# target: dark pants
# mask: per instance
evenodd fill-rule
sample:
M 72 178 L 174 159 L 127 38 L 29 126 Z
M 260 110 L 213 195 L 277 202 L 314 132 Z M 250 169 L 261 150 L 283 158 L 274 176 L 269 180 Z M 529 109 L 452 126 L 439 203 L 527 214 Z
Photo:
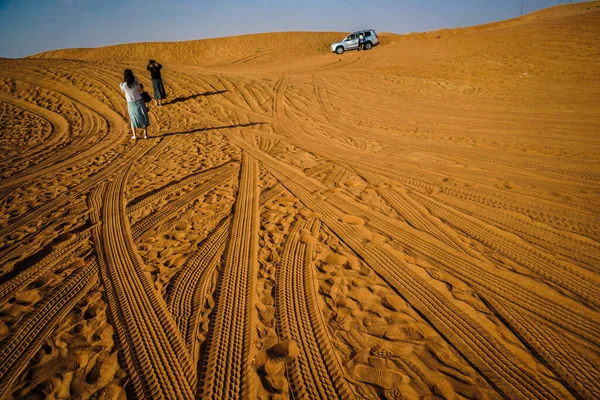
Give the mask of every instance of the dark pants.
M 152 80 L 152 84 L 154 92 L 154 96 L 155 100 L 163 100 L 167 98 L 166 94 L 162 80 L 163 79 L 157 79 L 153 78 Z
M 364 49 L 364 41 L 359 41 L 358 47 L 358 51 L 359 51 Z

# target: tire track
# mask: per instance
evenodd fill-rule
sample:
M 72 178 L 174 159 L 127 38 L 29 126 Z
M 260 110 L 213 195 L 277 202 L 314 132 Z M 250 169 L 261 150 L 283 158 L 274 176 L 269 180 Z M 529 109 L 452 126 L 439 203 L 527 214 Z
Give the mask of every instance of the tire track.
M 32 176 L 38 178 L 69 166 L 75 165 L 92 156 L 96 156 L 118 145 L 118 132 L 122 132 L 126 126 L 124 119 L 103 103 L 86 93 L 73 88 L 67 87 L 62 84 L 48 80 L 43 76 L 31 71 L 27 73 L 22 72 L 10 71 L 10 77 L 41 88 L 54 91 L 65 97 L 74 103 L 79 103 L 83 107 L 92 108 L 107 121 L 108 133 L 103 141 L 86 148 L 67 148 L 66 153 L 49 160 L 49 165 L 35 165 L 6 179 L 0 181 L 0 189 L 17 186 L 31 180 Z
M 506 219 L 506 213 L 510 211 L 526 215 L 534 215 L 541 218 L 551 225 L 555 225 L 554 217 L 548 214 L 540 214 L 539 205 L 536 211 L 533 207 L 525 208 L 511 203 L 498 201 L 504 197 L 499 192 L 486 199 L 482 196 L 469 195 L 466 189 L 458 190 L 444 187 L 437 184 L 424 185 L 415 180 L 395 174 L 387 169 L 377 168 L 363 164 L 352 163 L 348 164 L 361 175 L 367 175 L 374 176 L 381 175 L 407 186 L 420 195 L 430 192 L 435 193 L 430 196 L 470 215 L 476 212 L 479 218 L 489 220 L 494 216 L 493 223 L 503 229 L 502 225 Z M 512 224 L 511 229 L 526 230 L 527 234 L 543 240 L 543 235 L 550 235 L 558 239 L 552 243 L 552 250 L 555 251 L 555 247 L 566 247 L 571 251 L 579 251 L 577 256 L 582 255 L 584 259 L 597 258 L 600 250 L 598 243 L 586 237 L 576 237 L 576 233 L 558 231 L 554 228 L 535 225 L 519 219 L 519 224 Z M 576 220 L 568 218 L 567 222 L 579 225 Z M 564 215 L 566 210 L 558 210 L 553 210 Z M 582 215 L 578 219 L 586 220 L 590 218 Z M 502 217 L 498 217 L 501 209 L 503 213 Z M 435 192 L 438 187 L 440 193 Z M 595 261 L 590 265 L 596 265 Z M 514 217 L 509 215 L 510 219 Z
M 4 236 L 15 230 L 27 225 L 37 219 L 42 218 L 46 215 L 69 201 L 73 200 L 78 196 L 84 193 L 97 184 L 102 181 L 109 178 L 116 170 L 124 165 L 133 164 L 150 148 L 146 145 L 138 144 L 133 147 L 133 150 L 127 153 L 107 167 L 103 170 L 97 173 L 77 186 L 71 189 L 66 193 L 61 194 L 56 198 L 34 209 L 19 217 L 0 230 L 0 236 Z
M 268 189 L 265 189 L 261 191 L 260 200 L 260 205 L 263 206 L 263 205 L 280 196 L 285 193 L 285 189 L 281 183 L 277 183 L 272 187 Z
M 530 195 L 525 199 L 519 199 L 508 197 L 506 193 L 486 186 L 486 192 L 472 188 L 458 188 L 439 185 L 443 176 L 438 174 L 438 178 L 414 171 L 402 163 L 394 167 L 386 166 L 391 160 L 384 162 L 367 164 L 359 157 L 362 157 L 349 149 L 344 153 L 345 159 L 340 158 L 338 154 L 327 151 L 327 147 L 321 147 L 305 145 L 306 141 L 300 143 L 296 140 L 290 139 L 293 144 L 329 160 L 335 161 L 357 171 L 365 171 L 400 182 L 412 190 L 425 194 L 429 193 L 436 198 L 442 195 L 451 196 L 468 204 L 475 203 L 500 209 L 512 211 L 526 215 L 542 220 L 552 226 L 556 226 L 558 221 L 568 225 L 579 231 L 588 233 L 588 220 L 596 217 L 587 212 L 562 205 L 538 202 L 534 204 Z
M 204 301 L 211 295 L 210 290 L 212 286 L 212 277 L 221 258 L 231 226 L 231 217 L 227 216 L 218 225 L 200 245 L 197 251 L 188 257 L 185 262 L 169 283 L 167 290 L 167 305 L 176 322 L 196 363 L 199 352 L 196 339 L 199 327 L 199 318 Z M 272 188 L 262 192 L 260 198 L 260 206 L 284 193 L 284 188 L 278 183 Z
M 472 188 L 468 189 L 449 188 L 445 186 L 440 186 L 440 181 L 446 176 L 440 173 L 409 166 L 403 158 L 394 160 L 386 157 L 372 160 L 377 161 L 366 165 L 363 159 L 368 155 L 350 148 L 345 149 L 343 159 L 339 157 L 339 152 L 333 153 L 327 150 L 331 147 L 331 143 L 321 142 L 314 136 L 308 136 L 296 128 L 287 124 L 285 130 L 294 132 L 293 137 L 288 135 L 290 143 L 304 150 L 340 164 L 347 164 L 349 168 L 365 170 L 392 179 L 398 180 L 412 189 L 422 192 L 432 192 L 448 193 L 453 196 L 482 204 L 488 204 L 500 208 L 522 213 L 526 215 L 534 215 L 552 226 L 556 226 L 556 216 L 560 214 L 560 220 L 581 232 L 588 232 L 589 226 L 581 221 L 587 221 L 595 216 L 587 212 L 557 203 L 540 204 L 539 198 L 535 198 L 530 195 L 520 195 L 518 200 L 520 205 L 515 207 L 515 197 L 507 197 L 506 193 L 489 186 L 485 187 L 486 193 Z M 279 125 L 273 125 L 277 132 L 284 128 Z M 475 191 L 475 195 L 468 193 Z
M 588 270 L 596 272 L 600 272 L 596 266 L 600 264 L 600 244 L 587 238 L 575 235 L 569 232 L 559 231 L 548 226 L 531 222 L 522 218 L 518 218 L 506 211 L 471 203 L 466 204 L 450 196 L 438 196 L 434 200 L 463 213 L 477 218 L 501 229 L 505 230 L 530 241 L 537 242 L 539 246 L 569 258 L 580 260 L 579 265 Z
M 453 158 L 468 160 L 469 163 L 481 166 L 488 164 L 487 170 L 494 171 L 502 170 L 512 174 L 516 174 L 524 170 L 540 174 L 548 178 L 562 181 L 566 180 L 575 181 L 582 183 L 593 183 L 598 182 L 599 177 L 597 173 L 591 173 L 588 171 L 571 168 L 567 169 L 563 168 L 558 168 L 554 166 L 537 162 L 510 159 L 501 157 L 491 157 L 487 154 L 485 158 L 479 154 L 466 151 L 459 154 L 447 154 L 446 152 L 436 151 L 441 156 L 454 162 Z
M 275 157 L 276 156 L 285 151 L 285 148 L 288 144 L 280 140 L 278 140 L 276 144 L 269 150 L 268 154 L 269 154 Z
M 196 375 L 184 342 L 166 306 L 143 267 L 143 263 L 135 248 L 125 211 L 124 189 L 131 166 L 127 166 L 107 187 L 102 208 L 102 219 L 101 232 L 96 232 L 95 238 L 102 282 L 105 286 L 109 312 L 113 320 L 125 370 L 128 374 L 131 392 L 135 397 L 168 398 L 180 399 L 193 397 L 196 383 Z
M 213 178 L 224 171 L 229 171 L 233 162 L 229 161 L 221 165 L 197 172 L 191 174 L 174 182 L 171 182 L 160 188 L 136 197 L 129 202 L 127 206 L 127 212 L 130 213 L 134 212 L 152 203 L 157 200 L 166 196 L 176 191 L 181 188 L 199 181 L 206 180 Z
M 314 136 L 301 141 L 296 133 L 295 138 L 290 139 L 290 143 L 329 160 L 334 160 L 361 173 L 368 172 L 386 177 L 400 182 L 415 191 L 423 193 L 433 192 L 436 197 L 448 190 L 452 191 L 451 196 L 463 199 L 469 204 L 474 201 L 497 208 L 508 210 L 529 215 L 535 215 L 551 225 L 556 225 L 556 214 L 561 213 L 560 219 L 569 224 L 576 226 L 578 230 L 587 231 L 578 221 L 589 220 L 589 215 L 570 209 L 557 209 L 554 205 L 551 213 L 544 211 L 547 206 L 529 204 L 529 200 L 523 202 L 527 208 L 514 205 L 514 199 L 507 198 L 505 193 L 495 190 L 491 198 L 489 195 L 479 194 L 475 196 L 464 194 L 474 189 L 457 191 L 456 189 L 448 189 L 444 186 L 439 185 L 441 177 L 434 179 L 408 170 L 406 166 L 399 171 L 397 167 L 393 168 L 384 166 L 389 162 L 382 163 L 378 166 L 361 162 L 361 156 L 350 151 L 344 153 L 346 159 L 341 159 L 338 154 L 325 150 L 331 146 L 322 142 L 322 146 L 311 145 L 315 140 Z M 565 214 L 573 214 L 573 217 L 566 217 Z
M 584 270 L 577 270 L 565 266 L 554 259 L 544 255 L 534 247 L 529 245 L 523 240 L 516 236 L 487 224 L 430 198 L 420 192 L 413 192 L 412 197 L 417 197 L 420 203 L 412 200 L 410 196 L 387 189 L 378 189 L 379 193 L 414 227 L 433 234 L 436 238 L 457 250 L 461 250 L 474 257 L 481 258 L 458 239 L 450 239 L 452 234 L 457 235 L 451 230 L 446 234 L 438 234 L 439 230 L 436 226 L 420 224 L 411 212 L 411 208 L 420 210 L 421 215 L 428 216 L 430 212 L 448 224 L 484 243 L 489 247 L 559 287 L 565 286 L 573 293 L 584 299 L 590 304 L 596 304 L 594 291 L 595 287 L 593 282 L 598 278 Z M 380 183 L 376 175 L 364 171 L 359 172 L 371 183 Z M 411 204 L 405 207 L 401 207 L 401 203 L 406 203 Z
M 218 170 L 212 178 L 203 183 L 198 187 L 176 200 L 163 207 L 156 212 L 147 216 L 134 224 L 131 231 L 135 241 L 158 224 L 164 221 L 174 214 L 178 210 L 186 205 L 193 200 L 208 192 L 208 191 L 232 178 L 238 169 L 236 164 L 229 163 Z
M 122 94 L 119 88 L 118 83 L 122 77 L 108 74 L 108 71 L 103 68 L 100 68 L 93 65 L 88 65 L 88 68 L 94 68 L 93 74 L 88 74 L 84 75 L 83 79 L 91 79 L 100 83 L 103 88 L 100 88 L 105 97 L 110 104 L 108 105 L 110 109 L 125 117 L 127 112 L 126 107 L 122 100 Z M 72 68 L 69 68 L 67 72 L 72 73 Z
M 77 234 L 73 240 L 69 243 L 62 243 L 47 255 L 39 261 L 4 283 L 0 284 L 0 305 L 4 304 L 10 298 L 30 283 L 52 272 L 53 268 L 57 266 L 64 260 L 81 250 L 83 246 L 87 243 L 91 234 L 90 229 Z
M 321 180 L 325 186 L 332 187 L 338 182 L 342 182 L 348 177 L 349 173 L 346 169 L 334 163 L 331 168 L 330 168 L 325 176 Z
M 503 301 L 499 301 L 491 294 L 485 294 L 484 299 L 488 305 L 511 329 L 523 342 L 527 343 L 531 350 L 553 371 L 560 377 L 567 388 L 577 397 L 591 400 L 600 398 L 600 372 L 598 363 L 600 359 L 596 350 L 592 349 L 575 336 L 564 332 L 558 332 L 544 320 L 522 308 Z
M 290 90 L 286 90 L 286 98 L 293 112 L 292 114 L 295 118 L 295 122 L 308 121 L 312 124 L 316 125 L 321 126 L 329 124 L 329 121 L 325 118 L 319 115 L 315 115 L 314 111 L 311 107 L 311 100 L 308 99 L 300 94 L 294 92 Z
M 388 204 L 414 228 L 430 234 L 443 243 L 460 252 L 465 252 L 472 256 L 476 256 L 472 250 L 464 243 L 460 239 L 457 235 L 437 218 L 433 218 L 426 208 L 414 201 L 404 194 L 382 187 L 376 190 Z M 369 182 L 376 185 L 381 185 L 382 182 L 376 175 L 368 173 L 364 173 L 363 178 Z
M 353 168 L 370 172 L 401 182 L 413 190 L 423 193 L 442 193 L 462 199 L 503 209 L 515 211 L 527 215 L 538 215 L 552 221 L 556 214 L 560 213 L 563 220 L 571 222 L 575 225 L 580 225 L 581 221 L 585 221 L 592 217 L 590 213 L 575 209 L 567 205 L 536 201 L 530 196 L 508 197 L 506 193 L 491 187 L 485 187 L 485 192 L 474 188 L 458 188 L 440 185 L 443 176 L 439 174 L 426 174 L 402 163 L 393 167 L 383 166 L 386 164 L 390 165 L 388 161 L 377 166 L 367 164 L 355 156 L 345 161 L 333 155 L 333 159 L 346 164 Z
M 90 289 L 98 283 L 98 265 L 95 260 L 90 260 L 82 267 L 66 277 L 64 282 L 55 288 L 40 301 L 30 313 L 26 314 L 16 327 L 0 344 L 0 397 L 6 396 L 9 389 L 26 367 L 41 345 L 52 332 L 56 326 L 87 293 Z M 99 211 L 97 205 L 103 192 L 104 185 L 99 185 L 92 192 L 88 200 L 92 220 L 96 222 L 94 217 Z
M 119 88 L 118 84 L 122 79 L 122 74 L 114 73 L 104 67 L 97 66 L 86 62 L 85 69 L 81 70 L 81 64 L 69 62 L 61 65 L 53 64 L 51 69 L 47 69 L 49 65 L 42 63 L 37 64 L 35 72 L 44 75 L 48 80 L 58 81 L 62 84 L 77 88 L 78 82 L 74 81 L 73 77 L 88 84 L 94 81 L 100 84 L 91 87 L 101 93 L 103 97 L 101 100 L 104 103 L 108 102 L 107 106 L 125 117 L 127 112 L 122 100 L 122 94 Z M 88 91 L 91 86 L 87 86 Z
M 45 296 L 35 307 L 33 311 L 25 315 L 19 322 L 15 330 L 0 343 L 0 397 L 6 396 L 11 386 L 27 366 L 41 345 L 52 332 L 55 327 L 75 305 L 98 282 L 97 271 L 97 265 L 95 261 L 91 261 L 74 273 L 70 274 L 60 286 Z
M 326 90 L 320 82 L 320 80 L 316 74 L 312 72 L 311 76 L 315 95 L 316 95 L 317 101 L 324 115 L 329 122 L 336 126 L 346 126 L 345 122 L 340 118 L 333 108 L 328 100 Z
M 246 151 L 256 156 L 271 173 L 295 196 L 305 204 L 322 215 L 321 219 L 354 251 L 363 258 L 376 273 L 384 279 L 440 332 L 458 352 L 482 374 L 488 381 L 508 398 L 523 398 L 558 399 L 564 397 L 555 393 L 556 388 L 542 375 L 519 365 L 516 361 L 516 357 L 481 326 L 447 300 L 443 295 L 423 280 L 410 268 L 388 251 L 384 245 L 374 244 L 370 246 L 364 246 L 362 240 L 348 224 L 341 223 L 333 205 L 326 201 L 320 201 L 311 194 L 323 188 L 315 182 L 304 177 L 288 166 L 252 149 L 233 135 L 227 135 L 231 140 Z M 340 197 L 335 195 L 334 203 L 339 207 Z M 415 240 L 408 238 L 409 243 Z M 509 293 L 511 289 L 503 289 Z
M 589 220 L 594 221 L 598 217 L 588 212 L 583 212 L 579 210 L 573 210 L 562 205 L 556 205 L 552 206 L 542 202 L 534 203 L 533 199 L 521 200 L 518 202 L 513 199 L 508 198 L 499 192 L 486 194 L 478 192 L 472 188 L 468 190 L 464 189 L 458 190 L 454 188 L 441 186 L 434 197 L 440 197 L 444 195 L 452 197 L 459 201 L 461 200 L 468 204 L 473 203 L 478 205 L 491 207 L 520 213 L 542 221 L 548 224 L 556 229 L 561 230 L 560 223 L 569 226 L 569 230 L 582 236 L 589 240 L 586 234 L 592 236 L 592 240 L 596 242 L 600 236 L 595 231 L 590 232 Z M 563 225 L 562 230 L 566 229 Z
M 74 218 L 82 216 L 88 210 L 84 203 L 77 203 L 76 205 L 64 208 L 68 210 L 68 214 L 53 222 L 40 230 L 35 232 L 30 236 L 26 236 L 6 249 L 0 251 L 0 264 L 4 267 L 11 261 L 15 262 L 23 258 L 24 255 L 30 254 L 35 249 L 31 246 L 37 237 L 48 237 L 56 231 L 59 226 L 62 226 Z
M 599 319 L 589 318 L 598 313 L 576 303 L 568 303 L 570 308 L 554 300 L 543 292 L 526 288 L 513 276 L 497 270 L 492 264 L 473 259 L 466 255 L 445 249 L 436 242 L 427 240 L 417 232 L 383 216 L 352 203 L 352 201 L 344 196 L 337 194 L 327 201 L 345 214 L 358 216 L 368 221 L 367 225 L 386 236 L 392 238 L 410 251 L 432 261 L 436 265 L 442 266 L 445 270 L 477 289 L 482 288 L 493 292 L 511 302 L 516 301 L 524 307 L 562 328 L 586 339 L 592 343 L 599 344 L 600 330 Z
M 424 204 L 434 211 L 437 216 L 455 228 L 465 233 L 521 266 L 531 271 L 546 281 L 551 283 L 557 287 L 564 289 L 579 297 L 591 306 L 600 307 L 600 301 L 598 289 L 600 283 L 600 279 L 594 274 L 579 272 L 568 268 L 529 245 L 518 237 L 510 235 L 503 231 L 483 223 L 472 217 L 465 215 L 418 194 L 416 194 Z
M 258 315 L 255 309 L 256 287 L 258 268 L 258 232 L 259 228 L 258 187 L 259 176 L 258 163 L 251 155 L 244 153 L 242 163 L 239 191 L 232 223 L 231 240 L 228 246 L 225 264 L 217 285 L 220 289 L 217 297 L 213 319 L 207 340 L 206 355 L 202 365 L 202 386 L 200 396 L 204 398 L 220 399 L 225 398 L 249 398 L 255 396 L 257 391 L 252 363 Z
M 311 177 L 315 177 L 315 176 L 328 170 L 333 167 L 333 163 L 327 161 L 314 167 L 308 169 L 304 171 L 307 176 Z M 273 155 L 273 154 L 269 152 L 268 154 Z
M 273 90 L 273 103 L 272 107 L 273 113 L 273 126 L 276 131 L 281 131 L 281 124 L 285 121 L 286 117 L 285 112 L 285 93 L 289 80 L 289 74 L 284 74 L 276 83 Z
M 258 147 L 264 152 L 269 153 L 270 149 L 275 145 L 275 140 L 268 138 L 263 137 L 259 137 L 257 138 L 258 142 Z
M 244 100 L 252 111 L 258 114 L 264 113 L 263 109 L 261 108 L 260 103 L 256 97 L 248 90 L 243 82 L 238 83 L 240 84 L 235 84 L 234 86 L 241 95 Z
M 167 290 L 167 305 L 181 333 L 196 364 L 198 360 L 199 350 L 197 346 L 197 334 L 200 327 L 200 312 L 211 286 L 214 272 L 221 259 L 226 243 L 231 224 L 231 217 L 226 217 L 219 224 L 215 230 L 202 242 L 197 251 L 188 258 L 171 281 Z
M 503 157 L 494 157 L 486 156 L 484 159 L 480 154 L 462 150 L 459 157 L 454 154 L 448 154 L 448 151 L 443 148 L 439 149 L 435 146 L 422 147 L 416 146 L 411 142 L 397 138 L 391 138 L 385 133 L 381 133 L 375 130 L 367 130 L 354 126 L 348 125 L 343 118 L 338 115 L 331 105 L 327 97 L 327 92 L 320 81 L 317 75 L 313 73 L 312 78 L 315 93 L 322 110 L 329 121 L 336 126 L 344 126 L 356 133 L 368 139 L 377 138 L 394 146 L 401 149 L 405 153 L 407 149 L 418 151 L 432 152 L 452 160 L 454 156 L 459 159 L 468 160 L 471 165 L 481 165 L 481 163 L 493 164 L 487 170 L 492 171 L 496 171 L 500 168 L 504 171 L 513 174 L 517 171 L 528 170 L 537 173 L 543 173 L 547 176 L 555 179 L 564 180 L 565 178 L 578 180 L 582 182 L 594 182 L 598 180 L 593 178 L 598 174 L 591 174 L 587 171 L 572 168 L 567 171 L 548 164 L 519 160 L 518 164 L 516 160 Z M 379 95 L 372 96 L 373 105 L 379 103 Z M 364 97 L 369 96 L 369 93 L 360 93 Z
M 246 96 L 251 96 L 247 91 L 243 91 L 231 81 L 227 77 L 226 79 L 223 75 L 219 75 L 214 77 L 220 85 L 224 87 L 227 93 L 226 93 L 225 97 L 234 105 L 237 110 L 241 111 L 245 114 L 249 112 L 259 116 L 262 114 L 262 110 L 258 104 Z M 238 102 L 240 96 L 243 102 Z M 237 92 L 238 96 L 233 95 Z
M 309 221 L 298 221 L 291 229 L 284 248 L 281 265 L 278 269 L 276 291 L 276 303 L 280 340 L 294 339 L 301 349 L 299 356 L 288 363 L 287 370 L 292 393 L 299 398 L 324 398 L 354 399 L 355 395 L 344 377 L 343 370 L 336 356 L 319 308 L 313 273 L 313 259 L 314 245 L 303 243 L 300 234 L 304 230 L 310 231 L 313 237 L 318 237 L 319 225 L 318 220 L 313 219 Z
M 132 171 L 132 176 L 129 181 L 133 183 L 138 179 L 144 176 L 149 169 L 155 166 L 160 159 L 159 158 L 162 154 L 169 150 L 174 138 L 172 137 L 168 137 L 164 138 L 158 138 L 159 143 L 146 153 L 143 159 L 144 163 L 140 160 L 143 166 L 140 170 Z M 131 189 L 130 196 L 132 199 L 141 198 L 145 195 L 146 188 L 143 187 L 137 190 Z
M 521 365 L 514 355 L 474 320 L 447 300 L 443 295 L 416 274 L 412 269 L 386 249 L 385 245 L 374 244 L 370 246 L 364 246 L 360 237 L 346 224 L 340 222 L 332 207 L 323 203 L 317 203 L 315 209 L 323 215 L 323 220 L 351 249 L 362 257 L 375 272 L 385 280 L 423 316 L 435 329 L 439 331 L 460 354 L 495 387 L 508 398 L 515 399 L 559 399 L 563 398 L 544 376 Z
M 49 123 L 53 132 L 40 143 L 12 157 L 1 160 L 1 165 L 14 164 L 40 156 L 48 152 L 67 138 L 69 129 L 67 120 L 62 116 L 44 108 L 38 106 L 27 101 L 4 93 L 0 90 L 0 101 L 17 107 L 41 118 Z

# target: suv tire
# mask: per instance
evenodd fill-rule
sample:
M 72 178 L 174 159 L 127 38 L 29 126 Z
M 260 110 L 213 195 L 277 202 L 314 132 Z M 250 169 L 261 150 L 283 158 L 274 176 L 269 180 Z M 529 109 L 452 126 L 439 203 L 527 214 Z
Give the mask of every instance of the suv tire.
M 364 50 L 370 50 L 372 48 L 372 44 L 371 42 L 367 42 L 365 43 L 364 44 Z
M 336 49 L 336 54 L 340 54 L 339 55 L 343 54 L 345 50 L 343 46 L 338 46 Z

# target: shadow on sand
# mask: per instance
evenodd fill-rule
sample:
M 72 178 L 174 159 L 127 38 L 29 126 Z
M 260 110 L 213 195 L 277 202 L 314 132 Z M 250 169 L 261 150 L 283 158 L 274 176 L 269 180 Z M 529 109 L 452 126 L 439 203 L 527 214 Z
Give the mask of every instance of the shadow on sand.
M 153 138 L 167 137 L 174 135 L 183 135 L 207 131 L 223 129 L 231 128 L 235 128 L 246 127 L 265 124 L 265 122 L 249 122 L 251 123 L 232 125 L 222 126 L 202 128 L 179 132 L 169 132 L 167 133 L 154 135 Z
M 217 91 L 210 91 L 202 93 L 190 95 L 185 97 L 181 96 L 176 98 L 169 102 L 163 104 L 172 104 L 185 101 L 203 96 L 208 96 L 220 94 L 227 92 L 227 90 L 221 90 Z

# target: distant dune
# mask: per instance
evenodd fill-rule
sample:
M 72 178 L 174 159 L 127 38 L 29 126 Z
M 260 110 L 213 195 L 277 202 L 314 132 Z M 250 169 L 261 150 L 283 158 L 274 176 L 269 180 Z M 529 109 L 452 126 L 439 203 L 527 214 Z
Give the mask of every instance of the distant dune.
M 248 60 L 269 54 L 285 53 L 292 57 L 296 56 L 311 55 L 329 51 L 328 44 L 343 38 L 345 34 L 330 32 L 284 32 L 282 33 L 268 33 L 199 40 L 176 42 L 156 42 L 127 44 L 89 49 L 70 49 L 50 51 L 31 56 L 31 58 L 56 58 L 86 60 L 106 60 L 118 62 L 127 61 L 140 61 L 155 58 L 164 63 L 175 63 L 205 65 L 219 65 Z
M 76 60 L 121 62 L 128 61 L 146 61 L 151 58 L 159 59 L 166 63 L 191 64 L 208 66 L 213 65 L 223 65 L 263 58 L 268 55 L 270 58 L 279 56 L 294 57 L 309 56 L 329 51 L 330 44 L 343 38 L 349 32 L 275 32 L 208 39 L 173 42 L 150 42 L 126 44 L 94 48 L 81 48 L 54 50 L 36 54 L 27 58 L 51 58 Z M 592 11 L 600 4 L 595 1 L 593 2 L 565 5 L 541 10 L 518 18 L 470 27 L 401 35 L 390 33 L 380 33 L 382 44 L 434 38 L 439 35 L 452 36 L 520 25 L 528 23 L 546 21 Z

